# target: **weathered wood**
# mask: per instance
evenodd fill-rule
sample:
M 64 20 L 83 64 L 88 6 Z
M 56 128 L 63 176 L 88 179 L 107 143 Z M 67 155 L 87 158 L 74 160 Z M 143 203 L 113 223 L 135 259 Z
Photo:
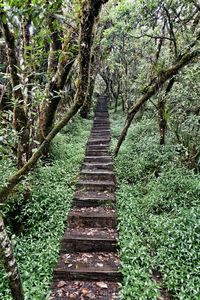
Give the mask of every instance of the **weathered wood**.
M 105 205 L 112 205 L 115 201 L 115 197 L 113 193 L 105 192 L 101 192 L 83 191 L 77 191 L 74 195 L 73 201 L 73 205 L 76 207 L 95 207 Z
M 108 170 L 101 169 L 99 170 L 94 170 L 82 169 L 82 170 L 80 174 L 80 179 L 82 180 L 86 180 L 103 181 L 113 181 L 114 179 L 114 175 L 112 171 Z
M 68 223 L 71 229 L 72 228 L 80 228 L 78 227 L 85 228 L 90 228 L 88 227 L 95 228 L 116 228 L 117 223 L 115 210 L 112 208 L 96 207 L 98 208 L 85 208 L 79 209 L 73 208 L 68 217 Z
M 4 222 L 2 217 L 0 215 L 0 258 L 3 263 L 5 269 L 7 273 L 8 282 L 11 292 L 12 296 L 14 300 L 24 300 L 24 294 L 21 279 L 16 260 L 14 254 L 12 244 L 8 236 Z
M 54 270 L 52 299 L 56 299 L 54 295 L 64 295 L 56 286 L 62 285 L 62 289 L 67 290 L 70 294 L 64 294 L 73 297 L 73 294 L 69 292 L 73 287 L 74 295 L 80 295 L 76 282 L 88 282 L 90 286 L 94 286 L 91 297 L 94 299 L 104 299 L 98 297 L 99 293 L 103 294 L 94 283 L 100 281 L 102 286 L 107 287 L 107 295 L 112 295 L 104 298 L 107 299 L 118 299 L 117 293 L 115 284 L 109 285 L 109 282 L 119 282 L 122 278 L 122 274 L 120 271 L 120 265 L 119 258 L 117 254 L 117 218 L 116 211 L 114 207 L 115 196 L 113 192 L 115 189 L 115 180 L 113 172 L 107 168 L 112 168 L 112 158 L 108 153 L 108 149 L 109 141 L 101 146 L 88 144 L 86 153 L 92 153 L 92 156 L 86 156 L 80 175 L 80 180 L 77 184 L 78 189 L 74 195 L 73 202 L 73 207 L 68 216 L 68 227 L 61 242 L 61 256 Z M 106 101 L 97 101 L 97 111 L 99 112 L 105 108 Z M 110 137 L 109 129 L 106 133 L 108 141 Z M 82 297 L 77 296 L 77 299 L 82 299 Z M 99 132 L 97 131 L 97 137 L 99 137 Z
M 91 228 L 80 228 L 76 229 L 68 229 L 65 233 L 63 238 L 61 242 L 61 253 L 85 252 L 103 252 L 101 251 L 109 252 L 113 252 L 117 251 L 117 234 L 116 230 L 111 229 Z
M 91 281 L 97 280 L 102 281 L 106 280 L 111 281 L 120 281 L 122 276 L 119 270 L 119 259 L 116 253 L 108 252 L 110 253 L 104 252 L 87 252 L 89 253 L 66 254 L 62 255 L 59 260 L 58 264 L 54 271 L 54 278 L 58 280 L 58 279 L 63 280 L 93 280 Z M 100 258 L 98 257 L 102 257 L 102 261 Z

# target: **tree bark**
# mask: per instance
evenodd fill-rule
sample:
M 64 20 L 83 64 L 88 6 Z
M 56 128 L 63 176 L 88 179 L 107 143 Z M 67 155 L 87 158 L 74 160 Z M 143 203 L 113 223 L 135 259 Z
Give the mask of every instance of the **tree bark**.
M 86 99 L 80 111 L 80 116 L 83 118 L 88 118 L 88 116 L 90 112 L 92 104 L 92 98 L 95 85 L 96 77 L 97 73 L 97 69 L 96 62 L 94 55 L 93 55 L 91 64 L 89 80 L 89 85 L 87 93 Z
M 194 51 L 188 52 L 186 53 L 179 58 L 174 65 L 173 65 L 167 69 L 160 72 L 157 77 L 153 78 L 153 80 L 151 80 L 151 84 L 146 87 L 145 90 L 145 94 L 139 98 L 137 102 L 130 109 L 127 116 L 124 127 L 121 133 L 117 144 L 114 151 L 114 154 L 116 157 L 122 144 L 126 137 L 129 128 L 135 115 L 146 101 L 154 95 L 155 95 L 157 91 L 161 88 L 166 81 L 170 79 L 178 73 L 180 69 L 181 69 L 186 65 L 192 61 L 192 60 L 200 55 L 200 51 L 196 50 L 192 50 Z
M 62 45 L 60 37 L 60 33 L 59 33 L 58 29 L 55 29 L 54 22 L 57 20 L 53 12 L 50 11 L 47 20 L 47 25 L 50 31 L 50 36 L 51 40 L 50 45 L 48 60 L 48 64 L 47 71 L 48 75 L 50 75 L 54 72 L 56 71 L 58 60 L 59 54 L 58 56 L 58 51 L 62 49 Z M 56 7 L 55 8 L 58 14 L 59 14 L 61 10 L 62 4 L 60 0 L 58 0 L 55 4 Z M 46 3 L 48 7 L 50 5 L 48 0 L 46 0 Z
M 175 81 L 175 77 L 174 77 L 170 79 L 167 85 L 164 97 L 160 100 L 158 102 L 158 107 L 159 123 L 160 141 L 160 145 L 165 145 L 165 140 L 167 128 L 166 108 L 166 98 L 169 93 L 171 90 L 173 86 Z
M 14 255 L 13 251 L 12 244 L 7 234 L 4 222 L 2 217 L 0 215 L 0 257 L 3 263 L 5 269 L 8 275 L 8 281 L 12 296 L 14 300 L 24 300 L 24 294 L 20 276 L 16 261 Z
M 54 124 L 55 116 L 61 97 L 59 94 L 63 89 L 74 62 L 78 54 L 78 48 L 73 46 L 77 44 L 77 42 L 74 37 L 74 32 L 71 30 L 67 36 L 65 37 L 65 41 L 62 47 L 62 53 L 59 61 L 57 66 L 57 70 L 55 75 L 50 82 L 46 87 L 46 100 L 44 100 L 40 108 L 39 120 L 38 135 L 38 139 L 41 143 L 51 130 Z M 53 65 L 49 61 L 49 67 Z M 71 48 L 73 51 L 69 51 Z M 70 56 L 69 53 L 70 52 Z
M 7 50 L 7 54 L 9 65 L 11 78 L 12 90 L 13 98 L 17 101 L 14 107 L 13 116 L 13 124 L 15 129 L 18 134 L 17 164 L 20 168 L 24 163 L 26 154 L 28 150 L 29 144 L 29 133 L 27 116 L 25 112 L 24 105 L 24 99 L 20 85 L 20 80 L 18 74 L 18 63 L 16 55 L 15 40 L 14 36 L 10 30 L 7 22 L 3 22 L 2 19 L 6 15 L 2 12 L 0 12 L 0 23 L 2 30 L 3 35 L 6 43 Z

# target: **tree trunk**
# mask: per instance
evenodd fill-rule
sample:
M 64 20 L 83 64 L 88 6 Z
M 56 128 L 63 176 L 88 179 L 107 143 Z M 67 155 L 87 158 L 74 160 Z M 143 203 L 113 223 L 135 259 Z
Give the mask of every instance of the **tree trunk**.
M 179 71 L 181 69 L 186 65 L 192 60 L 200 55 L 200 51 L 196 50 L 195 50 L 191 52 L 188 52 L 176 61 L 176 63 L 167 69 L 160 72 L 158 76 L 152 80 L 150 85 L 148 85 L 145 89 L 145 94 L 139 98 L 137 102 L 130 109 L 127 116 L 124 127 L 121 133 L 117 144 L 114 151 L 114 154 L 116 157 L 122 144 L 125 139 L 126 136 L 129 128 L 135 115 L 146 101 L 154 95 L 155 95 L 157 91 L 161 88 L 166 81 L 176 75 Z
M 95 85 L 96 78 L 97 72 L 96 61 L 93 54 L 91 61 L 90 76 L 89 85 L 87 93 L 87 96 L 85 101 L 80 111 L 80 116 L 83 118 L 88 118 L 88 116 L 90 112 L 92 104 L 92 98 Z
M 28 151 L 29 145 L 29 133 L 27 116 L 25 112 L 24 105 L 24 99 L 20 85 L 20 80 L 18 74 L 18 63 L 16 55 L 15 40 L 14 36 L 10 30 L 8 26 L 7 22 L 2 22 L 0 22 L 7 49 L 7 55 L 9 64 L 11 79 L 13 97 L 16 101 L 13 113 L 13 124 L 15 129 L 18 134 L 17 160 L 18 167 L 21 167 L 25 163 L 26 155 Z M 5 15 L 2 11 L 0 14 L 0 19 L 1 21 L 4 15 L 5 18 Z
M 165 136 L 167 127 L 167 123 L 165 113 L 165 109 L 166 103 L 165 99 L 161 99 L 158 103 L 158 109 L 159 121 L 159 125 L 160 141 L 160 145 L 164 145 L 165 143 Z
M 92 100 L 95 84 L 96 78 L 95 74 L 94 77 L 93 75 L 91 79 L 90 77 L 90 80 L 87 96 L 86 100 L 84 104 L 81 109 L 80 114 L 81 117 L 84 118 L 88 118 L 88 116 L 90 112 L 92 105 Z
M 163 98 L 158 102 L 158 107 L 159 123 L 160 141 L 160 145 L 165 145 L 165 139 L 167 128 L 166 110 L 166 99 L 167 95 L 171 90 L 175 81 L 175 77 L 174 77 L 170 79 L 166 88 L 165 94 Z
M 5 269 L 8 275 L 8 281 L 12 296 L 14 300 L 24 300 L 24 294 L 23 290 L 20 276 L 16 261 L 14 255 L 13 251 L 12 244 L 7 234 L 4 222 L 2 217 L 0 215 L 0 256 L 3 263 Z
M 64 45 L 63 43 L 61 57 L 57 66 L 57 70 L 55 75 L 51 81 L 47 84 L 46 89 L 46 98 L 41 105 L 40 110 L 39 118 L 38 135 L 38 139 L 41 143 L 51 130 L 54 124 L 55 116 L 61 97 L 59 94 L 63 89 L 74 62 L 76 58 L 78 53 L 78 49 L 73 46 L 77 43 L 74 37 L 74 32 L 71 30 L 69 34 L 65 38 Z M 53 67 L 49 61 L 49 66 Z M 69 51 L 69 49 L 74 49 L 72 54 L 72 50 Z M 48 59 L 52 59 L 52 57 Z

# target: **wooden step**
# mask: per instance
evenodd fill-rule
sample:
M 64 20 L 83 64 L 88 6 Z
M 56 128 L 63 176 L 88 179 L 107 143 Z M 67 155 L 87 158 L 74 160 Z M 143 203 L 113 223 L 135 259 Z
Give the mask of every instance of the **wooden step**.
M 90 139 L 87 143 L 87 149 L 89 148 L 93 148 L 97 147 L 96 148 L 100 147 L 104 147 L 104 149 L 108 149 L 110 146 L 110 142 L 106 140 L 106 142 L 102 141 L 98 141 L 94 142 L 95 141 L 90 142 Z
M 104 180 L 109 180 L 113 181 L 114 177 L 114 175 L 112 171 L 103 169 L 95 170 L 82 169 L 80 173 L 80 179 L 85 180 L 101 180 L 106 181 Z
M 105 144 L 109 145 L 110 143 L 110 138 L 106 138 L 102 139 L 89 139 L 88 143 L 86 144 L 89 145 L 100 145 Z
M 105 127 L 105 125 L 110 127 L 110 123 L 109 119 L 100 119 L 102 118 L 98 119 L 98 118 L 93 121 L 93 125 L 104 125 Z
M 98 115 L 100 116 L 96 115 L 95 116 L 93 121 L 94 123 L 97 122 L 105 122 L 110 123 L 109 117 L 107 116 L 102 116 Z
M 110 125 L 108 124 L 93 124 L 92 130 L 110 130 Z
M 120 286 L 119 283 L 114 282 L 110 281 L 70 281 L 62 280 L 60 281 L 55 281 L 52 286 L 52 292 L 50 297 L 49 300 L 67 300 L 71 299 L 76 300 L 112 300 L 119 300 L 119 290 Z
M 108 163 L 112 162 L 112 157 L 109 155 L 105 156 L 85 156 L 84 162 L 91 163 L 96 163 L 94 162 L 101 163 Z
M 96 117 L 101 117 L 101 118 L 105 117 L 109 118 L 109 113 L 107 111 L 101 112 L 103 111 L 96 111 L 95 116 Z
M 108 151 L 109 149 L 109 145 L 107 144 L 102 144 L 100 145 L 89 145 L 87 146 L 87 150 L 100 151 Z
M 78 191 L 74 194 L 73 203 L 73 205 L 76 207 L 97 207 L 103 205 L 112 205 L 115 201 L 115 196 L 113 193 L 105 192 Z
M 91 138 L 92 137 L 107 138 L 109 137 L 110 139 L 110 134 L 109 134 L 104 131 L 101 132 L 103 133 L 96 132 L 96 130 L 93 132 L 92 130 L 90 137 Z
M 85 280 L 102 281 L 106 280 L 115 282 L 119 282 L 122 277 L 120 270 L 120 266 L 119 259 L 117 254 L 112 252 L 107 253 L 107 252 L 89 252 L 84 253 L 70 253 L 63 254 L 60 258 L 56 267 L 54 271 L 54 280 Z
M 110 138 L 110 134 L 106 133 L 107 132 L 102 131 L 102 133 L 95 132 L 91 132 L 90 139 L 94 137 L 103 138 Z
M 105 120 L 96 120 L 93 122 L 93 126 L 98 127 L 99 128 L 104 126 L 105 127 L 110 127 L 110 122 Z
M 98 207 L 93 207 L 77 208 L 73 208 L 70 212 L 68 216 L 68 222 L 69 228 L 86 228 L 84 227 L 91 228 L 110 228 L 115 229 L 117 224 L 117 218 L 116 213 L 114 209 L 110 207 L 104 207 L 100 206 Z
M 110 128 L 110 124 L 106 123 L 93 123 L 92 131 L 93 130 L 109 130 Z
M 96 138 L 90 138 L 88 141 L 88 143 L 93 144 L 91 143 L 95 144 L 97 143 L 98 144 L 109 143 L 110 141 L 110 137 L 100 137 Z
M 104 181 L 96 180 L 80 180 L 76 185 L 77 189 L 81 190 L 90 191 L 105 191 L 114 192 L 115 190 L 115 185 L 114 181 L 108 181 L 110 180 Z
M 88 169 L 95 170 L 102 169 L 109 170 L 113 170 L 113 166 L 112 162 L 108 162 L 110 163 L 83 163 L 83 168 Z
M 86 154 L 86 156 L 106 156 L 110 155 L 108 150 L 93 150 L 87 149 Z
M 94 140 L 94 139 L 98 140 L 96 139 L 100 140 L 104 139 L 108 139 L 108 135 L 100 136 L 96 134 L 91 134 L 89 140 Z M 109 138 L 110 140 L 110 137 Z
M 71 228 L 67 230 L 66 231 L 63 238 L 61 242 L 61 253 L 68 252 L 66 253 L 81 252 L 113 252 L 117 250 L 117 232 L 115 229 L 103 228 Z
M 104 134 L 110 135 L 110 129 L 92 129 L 91 133 L 101 134 L 99 135 Z

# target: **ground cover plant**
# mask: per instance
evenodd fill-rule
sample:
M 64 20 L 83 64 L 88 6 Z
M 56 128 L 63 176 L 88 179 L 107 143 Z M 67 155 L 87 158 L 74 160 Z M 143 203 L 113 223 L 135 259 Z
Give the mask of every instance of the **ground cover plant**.
M 112 121 L 113 139 L 112 147 L 118 184 L 117 201 L 119 216 L 120 241 L 124 280 L 122 292 L 125 300 L 142 299 L 200 299 L 199 282 L 199 227 L 200 111 L 199 99 L 200 87 L 200 6 L 198 0 L 150 0 L 67 0 L 0 0 L 0 259 L 1 267 L 0 296 L 10 298 L 9 289 L 15 300 L 43 297 L 46 292 L 53 263 L 56 259 L 58 236 L 62 232 L 64 216 L 68 211 L 77 169 L 84 151 L 84 137 L 88 132 L 88 123 L 79 119 L 76 115 L 89 120 L 94 100 L 100 95 L 108 99 Z M 45 258 L 46 248 L 50 252 L 49 261 Z M 14 254 L 11 248 L 14 242 Z M 56 136 L 56 141 L 51 145 Z
M 12 201 L 4 208 L 5 213 L 5 217 L 9 218 L 14 214 L 14 219 L 8 220 L 10 234 L 14 243 L 14 249 L 20 268 L 25 294 L 25 299 L 36 300 L 47 299 L 49 291 L 53 268 L 57 261 L 60 244 L 59 242 L 66 226 L 67 214 L 71 206 L 72 197 L 75 187 L 80 166 L 83 159 L 87 140 L 91 125 L 91 121 L 77 118 L 58 136 L 52 146 L 51 156 L 49 162 L 45 164 L 41 161 L 35 171 L 28 178 L 24 186 L 20 187 L 18 192 L 13 199 L 14 205 Z M 1 267 L 0 278 L 0 299 L 8 300 L 12 299 L 9 289 L 6 284 L 6 276 Z M 23 187 L 29 187 L 31 194 L 30 198 L 25 204 L 22 195 Z
M 131 127 L 127 140 L 123 145 L 120 153 L 115 161 L 115 169 L 118 184 L 117 195 L 117 201 L 119 220 L 119 241 L 124 279 L 122 291 L 124 300 L 139 299 L 143 300 L 158 299 L 168 291 L 170 299 L 179 299 L 198 300 L 200 296 L 199 256 L 200 244 L 200 212 L 199 208 L 200 200 L 200 176 L 182 164 L 173 137 L 169 135 L 168 143 L 163 147 L 157 143 L 159 134 L 155 130 L 156 123 L 154 119 L 145 116 Z M 113 146 L 119 133 L 119 114 L 113 116 L 112 124 L 113 132 Z

